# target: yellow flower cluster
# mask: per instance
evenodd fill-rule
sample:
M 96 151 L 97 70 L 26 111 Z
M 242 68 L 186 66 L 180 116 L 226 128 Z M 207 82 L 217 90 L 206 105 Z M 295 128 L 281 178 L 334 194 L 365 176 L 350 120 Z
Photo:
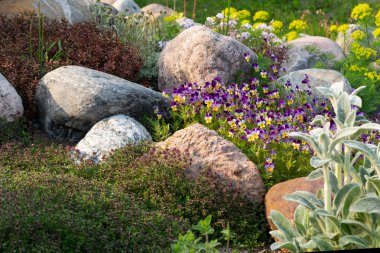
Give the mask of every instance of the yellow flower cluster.
M 329 30 L 332 32 L 336 32 L 338 30 L 338 26 L 336 25 L 331 25 Z
M 376 39 L 380 39 L 380 28 L 375 29 L 372 33 L 373 35 Z
M 179 12 L 174 12 L 170 15 L 165 17 L 164 20 L 164 21 L 169 22 L 173 22 L 178 19 L 183 17 L 183 13 L 181 12 L 177 13 Z
M 289 28 L 291 30 L 302 31 L 306 29 L 307 27 L 307 23 L 305 21 L 301 20 L 294 20 L 290 23 Z
M 249 18 L 250 18 L 251 14 L 248 10 L 242 10 L 238 12 L 238 16 L 239 20 L 245 20 Z
M 343 24 L 341 25 L 337 28 L 337 29 L 338 32 L 347 33 L 345 32 L 349 29 L 349 25 L 347 24 Z
M 357 40 L 361 40 L 365 38 L 365 34 L 364 32 L 360 30 L 355 30 L 357 31 L 352 32 L 350 36 L 351 36 L 352 39 Z
M 276 31 L 280 31 L 283 27 L 283 23 L 282 22 L 277 20 L 274 20 L 270 22 L 270 26 L 274 28 Z
M 372 8 L 366 3 L 361 3 L 363 4 L 358 4 L 358 5 L 354 7 L 351 13 L 351 17 L 356 20 L 362 20 L 367 18 L 371 16 L 372 10 Z
M 289 32 L 286 36 L 287 38 L 287 41 L 291 41 L 298 38 L 298 33 L 294 31 Z
M 379 10 L 376 15 L 375 18 L 376 19 L 375 22 L 376 26 L 380 26 L 380 10 Z
M 378 74 L 374 71 L 370 72 L 368 72 L 364 73 L 364 77 L 365 75 L 369 80 L 374 81 L 380 81 L 380 75 Z
M 269 19 L 269 13 L 265 11 L 258 11 L 254 14 L 253 21 L 265 21 Z
M 225 21 L 226 23 L 227 19 L 227 18 L 229 14 L 230 19 L 238 19 L 239 14 L 237 10 L 238 9 L 236 9 L 232 7 L 228 8 L 225 8 L 222 12 L 224 15 L 226 21 Z
M 376 57 L 377 51 L 373 49 L 364 47 L 362 46 L 357 42 L 353 42 L 351 48 L 352 51 L 355 55 L 357 59 L 368 59 L 372 57 Z

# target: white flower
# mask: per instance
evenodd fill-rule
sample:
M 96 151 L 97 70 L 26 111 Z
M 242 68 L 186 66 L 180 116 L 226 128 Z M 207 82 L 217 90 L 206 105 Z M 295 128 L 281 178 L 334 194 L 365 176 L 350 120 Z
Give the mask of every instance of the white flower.
M 214 24 L 215 22 L 213 18 L 209 17 L 207 17 L 206 21 L 211 24 Z
M 248 32 L 244 32 L 241 34 L 241 38 L 243 39 L 247 39 L 250 38 L 250 34 Z
M 260 24 L 256 26 L 256 29 L 265 30 L 265 31 L 269 31 L 269 32 L 274 30 L 274 28 L 265 24 Z
M 241 27 L 248 29 L 252 28 L 251 24 L 247 23 L 245 24 Z
M 221 19 L 225 18 L 224 17 L 224 14 L 222 13 L 218 13 L 216 16 L 216 18 Z
M 230 20 L 229 23 L 230 28 L 231 27 L 235 27 L 237 25 L 237 21 L 235 20 Z
M 159 48 L 163 50 L 168 44 L 170 41 L 171 40 L 167 41 L 159 41 L 158 44 Z
M 188 18 L 186 18 L 183 22 L 181 26 L 186 29 L 191 27 L 195 24 L 193 20 Z

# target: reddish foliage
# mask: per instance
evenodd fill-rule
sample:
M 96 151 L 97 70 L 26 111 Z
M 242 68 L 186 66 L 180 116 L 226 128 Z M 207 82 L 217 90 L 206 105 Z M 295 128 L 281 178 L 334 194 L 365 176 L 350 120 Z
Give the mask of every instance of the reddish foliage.
M 64 65 L 76 65 L 86 67 L 104 72 L 132 81 L 137 81 L 137 75 L 142 65 L 142 60 L 137 56 L 137 51 L 129 46 L 124 44 L 111 32 L 100 30 L 93 23 L 79 23 L 71 25 L 66 22 L 61 22 L 45 19 L 44 31 L 44 39 L 45 47 L 49 47 L 52 43 L 57 42 L 49 53 L 48 58 L 51 59 L 58 50 L 58 41 L 61 41 L 63 52 L 63 56 L 58 60 L 53 62 L 48 60 L 45 63 L 45 73 Z M 16 89 L 24 101 L 25 114 L 28 118 L 32 118 L 36 116 L 37 110 L 34 101 L 34 94 L 39 78 L 39 67 L 37 55 L 38 45 L 38 20 L 36 16 L 28 15 L 22 15 L 12 18 L 8 18 L 0 15 L 0 71 Z

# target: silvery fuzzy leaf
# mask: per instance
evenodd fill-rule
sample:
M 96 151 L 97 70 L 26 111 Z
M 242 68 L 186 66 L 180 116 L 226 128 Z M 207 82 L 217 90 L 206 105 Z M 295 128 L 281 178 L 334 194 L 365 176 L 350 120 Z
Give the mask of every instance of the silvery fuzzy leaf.
M 343 140 L 351 137 L 358 132 L 359 128 L 360 127 L 348 127 L 341 130 L 335 134 L 329 146 L 329 153 L 332 154 L 330 153 L 334 150 L 335 146 Z
M 319 179 L 323 177 L 323 172 L 321 168 L 314 170 L 306 177 L 306 180 L 313 181 Z M 312 159 L 314 158 L 313 156 Z
M 358 200 L 352 205 L 351 206 L 349 210 L 351 212 L 355 212 L 371 214 L 379 214 L 380 216 L 380 198 L 378 197 L 365 197 Z
M 325 126 L 325 124 L 329 121 L 326 119 L 327 118 L 321 115 L 318 115 L 316 116 L 315 117 L 311 123 L 311 125 L 316 125 L 320 124 L 321 126 Z
M 380 178 L 377 177 L 379 176 L 374 176 L 372 177 L 367 177 L 366 188 L 368 192 L 373 192 L 377 193 L 378 196 L 380 196 Z
M 374 151 L 373 144 L 372 146 L 358 141 L 352 140 L 346 140 L 348 141 L 343 141 L 344 144 L 349 147 L 357 150 L 361 152 L 365 155 L 371 160 L 377 160 L 377 157 Z
M 334 194 L 338 194 L 337 193 L 339 190 L 338 185 L 338 181 L 334 173 L 330 171 L 329 170 L 330 183 L 331 189 Z
M 292 132 L 288 134 L 290 135 L 289 136 L 294 138 L 303 140 L 307 142 L 311 148 L 312 149 L 319 154 L 321 153 L 320 148 L 319 148 L 317 143 L 312 139 L 310 135 L 304 133 L 298 132 Z
M 342 164 L 343 164 L 344 157 L 345 156 L 337 152 L 332 152 L 330 155 L 331 160 L 337 163 Z
M 368 123 L 364 124 L 359 127 L 360 129 L 360 133 L 370 130 L 371 132 L 371 130 L 376 131 L 380 131 L 380 124 L 374 123 Z
M 360 166 L 359 169 L 359 175 L 361 179 L 363 185 L 366 184 L 367 178 L 368 176 L 369 178 L 370 174 L 366 168 L 362 166 Z
M 315 156 L 310 159 L 310 164 L 313 168 L 317 169 L 328 163 L 331 160 L 323 160 L 318 157 L 315 157 Z
M 319 236 L 315 236 L 311 238 L 316 245 L 319 250 L 322 251 L 333 251 L 334 249 L 333 245 L 332 245 L 330 240 L 327 238 Z
M 322 133 L 319 137 L 318 142 L 319 142 L 319 146 L 324 157 L 327 155 L 329 147 L 330 141 L 329 137 L 326 133 Z
M 341 224 L 345 224 L 351 226 L 359 227 L 365 232 L 370 235 L 372 233 L 370 228 L 365 224 L 359 221 L 351 219 L 345 219 L 347 220 L 343 220 L 342 219 Z
M 283 241 L 283 242 L 287 240 L 284 235 L 280 230 L 273 230 L 275 231 L 271 231 L 269 232 L 271 236 L 274 236 L 272 237 L 279 239 L 277 240 Z
M 286 200 L 295 202 L 304 206 L 312 210 L 314 210 L 319 207 L 317 206 L 322 206 L 325 204 L 313 194 L 309 192 L 305 191 L 296 191 L 296 192 L 289 194 L 285 195 L 283 198 Z
M 344 92 L 344 86 L 345 86 L 343 81 L 339 81 L 341 82 L 336 82 L 334 83 L 330 86 L 330 90 L 335 97 L 338 98 L 341 94 L 342 93 Z
M 354 244 L 360 248 L 370 248 L 370 245 L 368 241 L 363 238 L 358 237 L 356 236 L 350 235 L 346 235 L 339 240 L 339 244 L 343 246 L 345 246 L 351 243 L 352 244 Z
M 339 129 L 340 130 L 345 128 L 344 123 L 339 121 L 338 119 L 334 118 L 333 119 L 333 120 L 336 125 L 338 130 Z
M 361 86 L 359 87 L 352 92 L 351 95 L 356 95 L 362 90 L 366 88 L 366 86 Z
M 308 241 L 308 242 L 300 244 L 300 246 L 303 252 L 306 252 L 307 250 L 312 251 L 314 251 L 317 247 L 315 243 L 311 240 Z
M 308 214 L 309 211 L 303 206 L 302 205 L 298 205 L 294 213 L 294 221 L 300 223 L 300 224 L 304 224 L 306 222 Z
M 338 218 L 324 209 L 320 208 L 314 210 L 314 214 L 318 216 L 324 217 L 330 220 L 331 221 L 331 225 L 332 223 L 338 232 L 339 231 L 341 230 L 340 220 L 339 222 Z
M 354 106 L 356 106 L 360 108 L 362 107 L 362 99 L 358 96 L 354 95 L 350 95 L 349 98 L 350 104 Z
M 277 228 L 281 231 L 287 240 L 287 241 L 291 241 L 296 237 L 296 233 L 293 228 L 291 224 L 283 214 L 275 210 L 271 210 L 270 212 L 270 216 L 269 217 Z
M 318 139 L 321 133 L 323 132 L 323 128 L 315 128 L 313 129 L 309 132 L 311 137 L 315 138 L 313 139 Z
M 355 123 L 356 119 L 356 111 L 354 110 L 350 112 L 346 119 L 344 123 L 344 127 L 353 127 Z
M 295 244 L 294 244 L 290 242 L 284 242 L 286 243 L 280 242 L 275 242 L 277 243 L 273 243 L 270 247 L 270 249 L 274 251 L 277 250 L 281 249 L 282 248 L 289 250 L 291 252 L 298 252 L 298 250 Z
M 357 184 L 352 183 L 344 186 L 337 193 L 333 203 L 333 207 L 337 215 L 341 213 L 343 218 L 347 218 L 347 216 L 349 212 L 349 208 L 353 201 L 354 201 L 359 198 L 360 190 L 361 192 L 359 185 Z
M 295 225 L 295 227 L 298 233 L 302 236 L 306 236 L 307 232 L 305 226 L 301 223 L 300 223 L 297 221 L 293 221 Z
M 351 111 L 351 107 L 349 95 L 345 92 L 339 96 L 339 97 L 337 101 L 337 116 L 336 114 L 337 119 L 341 122 L 345 122 L 345 121 L 347 117 Z

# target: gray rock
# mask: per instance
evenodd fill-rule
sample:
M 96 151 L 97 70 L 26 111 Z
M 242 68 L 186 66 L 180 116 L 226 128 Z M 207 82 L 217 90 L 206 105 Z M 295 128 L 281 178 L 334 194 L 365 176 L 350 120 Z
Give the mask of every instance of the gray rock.
M 113 3 L 113 7 L 115 7 L 118 11 L 119 13 L 123 13 L 127 15 L 129 15 L 135 13 L 140 13 L 141 11 L 139 6 L 132 0 L 118 0 Z
M 96 123 L 105 118 L 117 114 L 123 114 L 128 115 L 140 121 L 143 120 L 144 115 L 152 117 L 154 114 L 154 106 L 164 110 L 168 107 L 168 101 L 159 93 L 129 81 L 105 73 L 82 67 L 76 66 L 65 66 L 48 73 L 41 79 L 36 92 L 36 98 L 40 113 L 40 122 L 47 133 L 52 137 L 61 139 L 78 140 L 83 137 L 88 130 Z
M 348 55 L 350 51 L 351 45 L 354 40 L 351 38 L 351 34 L 355 31 L 360 30 L 365 31 L 365 29 L 355 24 L 349 24 L 349 28 L 346 32 L 345 34 L 341 32 L 339 32 L 337 38 L 336 37 L 336 42 L 342 49 L 346 55 Z M 370 27 L 368 28 L 370 36 L 370 40 L 372 43 L 373 39 L 372 31 L 375 29 Z
M 330 54 L 334 57 L 333 60 L 341 60 L 345 58 L 344 54 L 342 50 L 337 43 L 327 38 L 318 36 L 306 36 L 286 43 L 289 49 L 288 52 L 289 60 L 282 65 L 284 66 L 288 72 L 304 69 L 313 68 L 316 62 L 320 60 L 319 54 L 321 53 Z M 308 51 L 305 47 L 310 46 L 315 46 L 316 51 L 320 52 L 312 52 Z
M 77 22 L 90 21 L 91 17 L 90 6 L 94 4 L 97 0 L 41 0 L 41 12 L 48 17 L 54 19 L 58 20 L 65 19 L 70 23 Z M 21 0 L 17 1 L 11 0 L 5 0 L 0 2 L 0 14 L 13 15 L 18 13 L 31 12 L 37 12 L 38 6 L 38 0 Z
M 143 11 L 145 15 L 153 15 L 154 18 L 157 18 L 161 16 L 163 17 L 171 15 L 173 12 L 174 11 L 170 8 L 160 4 L 153 3 L 141 8 L 141 11 Z
M 301 80 L 304 80 L 306 74 L 308 76 L 310 81 L 309 84 L 310 87 L 314 97 L 318 98 L 321 97 L 320 93 L 316 89 L 316 87 L 325 87 L 329 88 L 333 83 L 343 81 L 344 85 L 344 90 L 349 93 L 353 90 L 350 85 L 347 79 L 339 72 L 334 70 L 316 69 L 303 69 L 305 70 L 300 70 L 288 73 L 277 80 L 277 82 L 281 84 L 285 84 L 288 80 L 291 82 L 293 90 L 298 85 L 299 89 L 305 91 L 309 89 L 307 84 L 303 84 Z
M 112 151 L 127 146 L 125 145 L 136 144 L 147 141 L 153 141 L 147 130 L 139 123 L 131 117 L 124 115 L 116 115 L 102 120 L 94 125 L 86 135 L 75 147 L 76 152 L 79 152 L 79 157 L 85 159 L 90 159 L 96 162 L 100 162 L 110 155 Z
M 161 148 L 176 149 L 182 154 L 188 156 L 191 162 L 189 168 L 186 168 L 186 172 L 189 178 L 197 178 L 205 173 L 208 169 L 218 177 L 220 187 L 230 187 L 234 189 L 240 189 L 241 194 L 253 202 L 262 202 L 265 194 L 265 188 L 261 177 L 259 171 L 254 163 L 249 160 L 233 143 L 224 139 L 215 132 L 200 124 L 194 124 L 176 132 L 164 142 L 156 143 L 156 147 Z
M 17 118 L 22 116 L 24 111 L 22 101 L 20 97 L 12 85 L 6 80 L 4 76 L 0 73 L 0 118 L 2 118 L 8 121 L 13 121 Z
M 195 82 L 202 84 L 207 81 L 211 81 L 217 76 L 226 82 L 234 82 L 237 74 L 243 74 L 247 79 L 252 68 L 251 64 L 257 60 L 257 55 L 250 49 L 235 39 L 219 34 L 204 26 L 194 26 L 183 31 L 166 46 L 162 52 L 158 62 L 159 74 L 159 90 L 171 89 L 184 82 Z M 244 57 L 244 53 L 250 53 L 251 58 L 248 64 Z

